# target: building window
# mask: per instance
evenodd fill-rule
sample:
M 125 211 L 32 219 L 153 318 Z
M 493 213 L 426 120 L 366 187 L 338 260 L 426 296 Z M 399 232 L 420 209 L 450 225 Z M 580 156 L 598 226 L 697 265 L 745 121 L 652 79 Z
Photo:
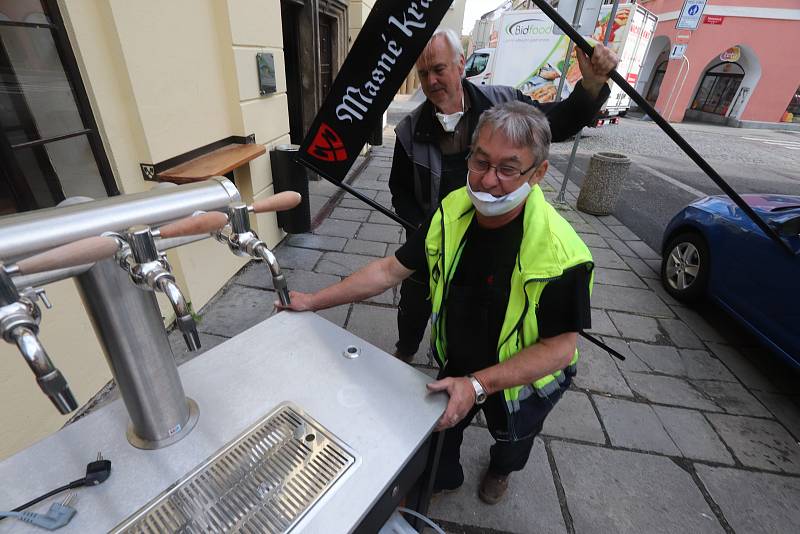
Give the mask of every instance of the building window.
M 54 206 L 68 196 L 102 197 L 118 193 L 65 31 L 55 0 L 0 0 L 0 214 Z
M 665 60 L 659 64 L 654 73 L 652 79 L 648 92 L 645 98 L 650 104 L 654 106 L 660 93 L 660 88 L 669 62 Z
M 730 62 L 724 62 L 714 66 L 707 71 L 701 82 L 692 104 L 691 109 L 719 115 L 726 116 L 733 100 L 744 76 L 744 70 L 738 63 Z

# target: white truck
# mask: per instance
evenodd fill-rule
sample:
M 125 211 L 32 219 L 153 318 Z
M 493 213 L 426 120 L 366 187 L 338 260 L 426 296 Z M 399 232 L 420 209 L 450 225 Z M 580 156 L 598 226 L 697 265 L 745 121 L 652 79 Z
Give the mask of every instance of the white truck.
M 569 41 L 566 36 L 553 33 L 554 24 L 539 10 L 508 11 L 495 25 L 498 34 L 497 47 L 477 50 L 466 60 L 465 77 L 474 83 L 514 86 L 533 99 L 542 102 L 555 101 L 560 78 L 565 77 L 562 92 L 562 99 L 567 97 L 581 77 L 574 50 L 568 64 L 565 59 Z M 655 29 L 658 17 L 638 4 L 625 3 L 619 5 L 613 21 L 609 21 L 612 5 L 603 5 L 593 36 L 588 40 L 602 42 L 608 23 L 613 24 L 609 45 L 621 58 L 617 69 L 631 84 L 635 85 Z M 630 104 L 630 99 L 620 88 L 612 84 L 611 93 L 597 120 L 597 125 L 607 122 L 617 123 L 617 116 L 624 115 Z

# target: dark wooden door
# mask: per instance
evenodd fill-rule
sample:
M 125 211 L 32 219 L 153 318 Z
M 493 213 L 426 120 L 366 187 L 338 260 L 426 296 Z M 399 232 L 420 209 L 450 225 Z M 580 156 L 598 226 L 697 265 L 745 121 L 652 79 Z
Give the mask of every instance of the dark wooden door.
M 336 21 L 331 17 L 320 14 L 319 20 L 320 28 L 320 58 L 321 80 L 321 102 L 326 97 L 332 85 L 333 79 L 333 38 L 336 26 Z

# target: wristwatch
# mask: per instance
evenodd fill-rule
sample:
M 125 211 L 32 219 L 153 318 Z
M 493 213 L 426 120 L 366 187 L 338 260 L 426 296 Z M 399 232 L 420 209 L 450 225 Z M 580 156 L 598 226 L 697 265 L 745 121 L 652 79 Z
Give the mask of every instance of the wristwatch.
M 484 403 L 487 397 L 487 395 L 482 385 L 478 379 L 474 376 L 470 374 L 468 377 L 474 389 L 475 393 L 475 404 L 480 405 Z

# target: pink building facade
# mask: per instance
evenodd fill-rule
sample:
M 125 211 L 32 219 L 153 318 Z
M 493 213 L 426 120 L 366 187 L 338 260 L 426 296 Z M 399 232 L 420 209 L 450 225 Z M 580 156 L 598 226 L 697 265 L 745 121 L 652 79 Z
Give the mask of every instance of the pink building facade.
M 654 39 L 643 64 L 637 88 L 669 121 L 695 120 L 733 125 L 752 125 L 756 123 L 800 122 L 800 0 L 708 0 L 697 30 L 676 30 L 676 24 L 684 0 L 652 0 L 639 2 L 659 17 Z M 682 58 L 669 59 L 674 45 L 686 45 Z

